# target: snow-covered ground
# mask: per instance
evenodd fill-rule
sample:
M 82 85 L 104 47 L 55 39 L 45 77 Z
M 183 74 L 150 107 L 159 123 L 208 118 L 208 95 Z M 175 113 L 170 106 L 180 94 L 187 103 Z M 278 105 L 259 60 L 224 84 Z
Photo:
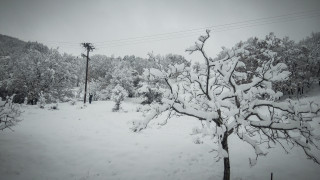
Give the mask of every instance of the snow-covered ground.
M 140 133 L 135 133 L 130 130 L 132 120 L 142 118 L 141 113 L 136 112 L 137 104 L 133 101 L 126 101 L 123 105 L 123 109 L 128 112 L 112 113 L 113 102 L 107 101 L 104 102 L 95 102 L 81 110 L 80 104 L 73 106 L 67 103 L 59 104 L 59 110 L 40 109 L 36 106 L 24 106 L 23 121 L 13 128 L 14 132 L 7 130 L 0 132 L 0 179 L 7 180 L 27 180 L 31 179 L 40 180 L 79 180 L 94 179 L 108 180 L 113 179 L 136 180 L 191 179 L 189 180 L 222 179 L 223 171 L 223 161 L 216 162 L 215 153 L 209 153 L 214 146 L 209 139 L 202 144 L 194 144 L 195 137 L 190 135 L 194 126 L 201 126 L 198 120 L 187 117 L 171 118 L 166 126 L 160 126 L 156 124 L 164 120 L 160 118 Z M 270 179 L 270 173 L 273 172 L 275 180 L 286 179 L 295 179 L 314 180 L 319 179 L 320 166 L 306 159 L 301 149 L 294 149 L 290 154 L 286 154 L 279 148 L 275 148 L 265 157 L 259 158 L 257 165 L 249 168 L 248 157 L 252 155 L 252 149 L 235 138 L 230 137 L 230 151 L 232 179 L 240 179 L 244 180 L 255 179 Z M 315 100 L 320 100 L 318 95 Z

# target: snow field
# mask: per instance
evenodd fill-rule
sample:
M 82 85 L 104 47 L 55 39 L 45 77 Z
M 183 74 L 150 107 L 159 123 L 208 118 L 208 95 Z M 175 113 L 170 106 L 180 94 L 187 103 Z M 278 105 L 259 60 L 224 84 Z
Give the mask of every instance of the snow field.
M 218 170 L 211 170 L 216 165 L 211 159 L 205 159 L 210 148 L 199 146 L 193 143 L 190 135 L 191 129 L 195 121 L 188 118 L 186 125 L 173 123 L 174 127 L 163 129 L 152 128 L 140 133 L 135 133 L 130 130 L 130 121 L 142 114 L 135 112 L 135 105 L 131 103 L 123 103 L 123 109 L 129 112 L 115 113 L 111 112 L 114 102 L 109 102 L 95 102 L 83 109 L 78 106 L 72 106 L 68 104 L 59 104 L 59 110 L 40 109 L 35 106 L 24 107 L 23 121 L 19 125 L 14 127 L 15 133 L 8 130 L 1 132 L 0 163 L 0 173 L 4 179 L 101 179 L 199 179 L 208 179 L 213 173 L 220 174 Z M 172 128 L 179 128 L 173 132 Z
M 1 179 L 8 180 L 28 180 L 34 179 L 63 180 L 67 179 L 78 180 L 96 179 L 100 180 L 113 179 L 137 180 L 188 179 L 192 180 L 205 179 L 222 179 L 223 171 L 223 161 L 216 162 L 216 152 L 209 153 L 215 146 L 208 137 L 203 139 L 203 144 L 194 144 L 195 136 L 190 135 L 194 126 L 201 126 L 198 120 L 189 117 L 171 118 L 165 126 L 157 125 L 165 120 L 163 116 L 150 124 L 147 129 L 135 134 L 130 129 L 132 120 L 141 118 L 143 114 L 136 112 L 137 104 L 134 100 L 128 100 L 121 105 L 125 112 L 111 112 L 115 102 L 108 101 L 100 102 L 94 102 L 81 110 L 79 101 L 74 107 L 67 103 L 59 104 L 59 110 L 40 109 L 36 106 L 24 106 L 23 121 L 13 128 L 14 132 L 7 129 L 0 133 L 0 169 Z M 229 138 L 230 144 L 231 178 L 239 180 L 258 179 L 270 179 L 270 173 L 274 172 L 274 179 L 306 179 L 315 180 L 319 178 L 318 173 L 320 166 L 306 159 L 301 149 L 294 149 L 288 156 L 278 147 L 273 150 L 265 157 L 259 158 L 256 166 L 249 168 L 248 157 L 253 157 L 253 149 L 233 136 Z

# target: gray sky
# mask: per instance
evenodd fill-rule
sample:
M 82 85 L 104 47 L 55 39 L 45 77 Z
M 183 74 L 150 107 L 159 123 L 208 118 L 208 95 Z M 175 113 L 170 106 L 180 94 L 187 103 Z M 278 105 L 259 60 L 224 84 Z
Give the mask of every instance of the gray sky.
M 221 50 L 221 46 L 231 47 L 237 42 L 254 36 L 263 37 L 272 31 L 279 37 L 289 36 L 292 40 L 299 40 L 313 32 L 320 32 L 320 0 L 206 0 L 98 0 L 7 0 L 0 0 L 0 34 L 9 35 L 27 41 L 37 41 L 52 47 L 60 46 L 60 51 L 79 55 L 83 50 L 78 43 L 89 41 L 94 43 L 97 49 L 94 53 L 119 56 L 132 55 L 146 57 L 147 53 L 152 51 L 156 54 L 176 53 L 183 55 L 188 59 L 195 59 L 200 57 L 187 55 L 184 51 L 187 47 L 191 46 L 199 35 L 203 34 L 205 27 L 213 27 L 217 31 L 212 31 L 212 37 L 209 41 L 207 47 L 208 54 L 213 56 Z M 144 38 L 129 39 L 142 36 Z M 187 30 L 197 29 L 192 31 Z

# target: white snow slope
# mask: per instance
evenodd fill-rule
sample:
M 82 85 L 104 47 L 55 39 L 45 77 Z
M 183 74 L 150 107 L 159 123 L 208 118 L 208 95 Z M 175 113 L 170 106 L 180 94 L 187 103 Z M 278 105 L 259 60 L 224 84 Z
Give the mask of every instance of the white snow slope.
M 187 117 L 173 118 L 169 120 L 167 125 L 163 126 L 156 125 L 164 119 L 160 119 L 152 124 L 145 130 L 136 134 L 130 130 L 131 120 L 141 118 L 142 114 L 136 111 L 137 103 L 126 101 L 123 105 L 123 109 L 129 112 L 112 112 L 113 102 L 106 101 L 94 103 L 81 110 L 80 105 L 73 106 L 66 103 L 59 105 L 59 110 L 40 109 L 36 106 L 24 106 L 23 121 L 13 128 L 14 132 L 7 130 L 0 132 L 0 180 L 7 180 L 90 180 L 98 179 L 105 180 L 121 179 L 126 180 L 161 180 L 166 179 L 179 180 L 203 180 L 207 179 L 216 180 L 222 179 L 223 173 L 223 161 L 216 162 L 215 153 L 209 153 L 215 145 L 207 138 L 203 144 L 194 144 L 195 137 L 190 135 L 194 126 L 201 126 L 198 120 Z M 257 165 L 249 168 L 248 157 L 252 157 L 252 149 L 235 138 L 230 137 L 231 178 L 239 180 L 262 179 L 270 179 L 270 173 L 273 172 L 274 180 L 290 179 L 295 180 L 303 179 L 314 180 L 319 179 L 320 166 L 307 159 L 301 149 L 293 149 L 290 154 L 285 154 L 280 148 L 276 148 L 265 157 L 259 158 Z M 320 96 L 316 96 L 319 103 Z

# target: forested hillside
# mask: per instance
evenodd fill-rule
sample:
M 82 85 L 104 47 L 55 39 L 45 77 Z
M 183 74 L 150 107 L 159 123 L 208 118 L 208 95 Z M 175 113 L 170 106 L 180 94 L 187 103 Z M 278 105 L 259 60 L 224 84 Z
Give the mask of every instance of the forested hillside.
M 15 102 L 21 103 L 26 101 L 30 104 L 35 104 L 42 94 L 48 102 L 64 101 L 68 101 L 74 98 L 80 98 L 84 87 L 85 69 L 85 59 L 68 54 L 62 54 L 56 49 L 50 49 L 46 46 L 40 43 L 34 42 L 24 42 L 18 39 L 3 35 L 0 35 L 0 42 L 1 72 L 0 81 L 0 96 L 3 98 L 15 94 Z M 110 90 L 118 84 L 123 86 L 131 98 L 139 94 L 138 89 L 151 80 L 143 76 L 144 69 L 153 68 L 168 68 L 170 64 L 183 63 L 189 66 L 191 65 L 183 56 L 171 54 L 162 56 L 150 54 L 150 58 L 146 59 L 134 56 L 114 57 L 110 57 L 103 55 L 92 55 L 89 65 L 89 84 L 90 92 L 94 94 L 96 100 L 110 99 Z M 272 50 L 277 53 L 277 62 L 282 62 L 286 64 L 291 74 L 289 79 L 284 83 L 274 85 L 274 88 L 280 90 L 286 95 L 301 95 L 310 88 L 313 82 L 317 81 L 320 74 L 319 57 L 319 49 L 320 33 L 313 33 L 308 37 L 297 43 L 291 40 L 287 37 L 280 39 L 272 33 L 263 40 L 256 38 L 251 38 L 246 41 L 250 44 L 250 53 L 257 53 L 271 45 L 265 42 L 272 42 Z M 255 59 L 264 57 L 258 56 L 242 61 L 253 70 L 258 66 Z M 156 96 L 156 92 L 147 94 L 139 89 L 141 95 L 147 95 L 149 104 L 151 96 Z M 192 63 L 193 68 L 199 68 L 201 60 L 197 60 Z M 161 63 L 163 67 L 156 67 L 156 61 Z M 249 71 L 247 76 L 252 77 L 254 74 Z M 243 78 L 237 83 L 246 82 Z M 219 56 L 225 56 L 222 50 Z M 156 91 L 156 89 L 149 89 L 148 91 Z M 79 87 L 75 92 L 74 87 Z M 152 83 L 150 88 L 154 87 Z
M 21 53 L 23 48 L 26 44 L 26 42 L 19 40 L 19 39 L 4 35 L 0 34 L 0 55 L 1 57 L 8 56 L 14 56 L 12 55 Z
M 62 54 L 56 49 L 50 49 L 46 46 L 40 43 L 34 42 L 24 42 L 17 39 L 2 35 L 0 43 L 1 61 L 0 94 L 2 98 L 15 94 L 14 102 L 34 104 L 43 96 L 47 103 L 69 101 L 75 98 L 80 98 L 83 94 L 85 71 L 85 59 L 67 54 Z M 115 57 L 108 57 L 104 55 L 94 55 L 90 57 L 89 70 L 89 76 L 88 76 L 90 92 L 94 94 L 95 100 L 103 100 L 110 99 L 111 91 L 118 83 L 129 93 L 130 98 L 138 95 L 137 89 L 142 86 L 140 82 L 145 68 L 151 68 L 156 64 L 151 60 L 133 56 Z M 157 55 L 165 68 L 170 64 L 179 63 L 191 64 L 179 55 L 169 54 L 164 56 Z

